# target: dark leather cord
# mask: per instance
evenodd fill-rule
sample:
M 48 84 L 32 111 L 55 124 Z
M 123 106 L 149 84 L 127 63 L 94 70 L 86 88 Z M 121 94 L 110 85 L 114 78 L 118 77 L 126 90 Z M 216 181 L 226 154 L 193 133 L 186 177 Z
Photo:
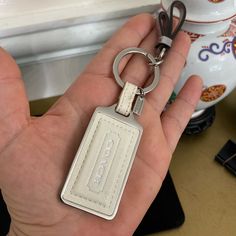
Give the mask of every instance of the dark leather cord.
M 171 45 L 172 41 L 180 30 L 186 18 L 186 8 L 184 4 L 180 1 L 174 1 L 171 5 L 168 10 L 168 12 L 163 11 L 159 13 L 159 17 L 158 18 L 160 27 L 161 35 L 160 42 L 157 44 L 156 49 L 157 47 L 160 51 L 164 48 L 167 49 L 172 46 Z M 175 27 L 174 22 L 174 10 L 177 9 L 179 13 L 179 20 L 177 25 Z

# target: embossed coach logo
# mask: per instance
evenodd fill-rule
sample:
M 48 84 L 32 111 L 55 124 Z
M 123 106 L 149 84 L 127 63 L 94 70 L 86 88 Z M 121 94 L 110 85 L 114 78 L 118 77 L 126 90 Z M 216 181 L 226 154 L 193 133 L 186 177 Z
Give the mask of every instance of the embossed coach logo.
M 98 155 L 96 159 L 96 163 L 90 178 L 89 180 L 89 184 L 88 184 L 90 191 L 92 191 L 98 193 L 102 191 L 104 187 L 114 156 L 120 139 L 119 136 L 113 133 L 108 133 L 105 137 L 100 150 L 98 153 Z
M 110 140 L 107 140 L 104 150 L 104 154 L 98 164 L 97 171 L 93 180 L 95 184 L 98 184 L 98 186 L 101 182 L 102 178 L 104 175 L 109 159 L 110 155 L 111 155 L 111 151 L 114 144 L 114 142 L 111 138 Z

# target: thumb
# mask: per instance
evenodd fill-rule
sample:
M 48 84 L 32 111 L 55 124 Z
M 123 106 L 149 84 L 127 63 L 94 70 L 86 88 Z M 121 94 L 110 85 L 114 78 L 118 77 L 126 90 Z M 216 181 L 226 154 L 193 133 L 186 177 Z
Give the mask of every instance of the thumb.
M 0 152 L 7 143 L 11 141 L 17 133 L 21 131 L 24 126 L 27 125 L 30 117 L 28 101 L 25 91 L 24 85 L 22 80 L 20 71 L 17 65 L 14 60 L 7 52 L 0 48 Z

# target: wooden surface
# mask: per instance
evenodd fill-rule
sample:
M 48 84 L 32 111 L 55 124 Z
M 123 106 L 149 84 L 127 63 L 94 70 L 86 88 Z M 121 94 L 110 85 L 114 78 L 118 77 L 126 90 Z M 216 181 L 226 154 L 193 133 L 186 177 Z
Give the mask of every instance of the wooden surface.
M 216 119 L 212 126 L 202 134 L 193 136 L 183 136 L 174 154 L 170 169 L 178 194 L 184 210 L 186 219 L 184 224 L 178 229 L 151 235 L 154 236 L 207 236 L 211 235 L 218 236 L 232 236 L 236 235 L 236 177 L 231 174 L 223 167 L 214 160 L 215 156 L 229 138 L 236 142 L 236 90 L 223 101 L 216 106 Z

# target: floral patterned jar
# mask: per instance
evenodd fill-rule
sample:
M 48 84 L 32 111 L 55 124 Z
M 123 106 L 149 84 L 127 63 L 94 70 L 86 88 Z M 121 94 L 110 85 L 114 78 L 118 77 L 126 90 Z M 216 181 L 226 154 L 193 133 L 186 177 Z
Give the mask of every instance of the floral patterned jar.
M 185 4 L 187 11 L 187 16 L 186 21 L 198 22 L 207 23 L 212 23 L 218 21 L 223 21 L 233 17 L 235 15 L 236 1 L 234 0 L 184 0 L 180 0 Z M 168 8 L 174 0 L 162 0 L 162 9 L 167 10 Z
M 186 81 L 191 75 L 195 74 L 202 77 L 204 86 L 202 94 L 196 110 L 197 111 L 203 110 L 216 104 L 230 93 L 236 86 L 236 78 L 235 74 L 236 62 L 236 18 L 221 20 L 218 21 L 219 15 L 214 19 L 207 23 L 203 13 L 208 11 L 209 15 L 215 13 L 219 6 L 225 6 L 226 9 L 220 7 L 222 12 L 224 12 L 224 17 L 231 17 L 236 15 L 236 7 L 234 1 L 230 0 L 201 0 L 197 1 L 189 0 L 181 0 L 186 5 L 188 17 L 183 27 L 184 30 L 190 35 L 192 42 L 185 68 L 183 70 L 181 77 L 174 90 L 174 93 L 177 94 L 183 86 Z M 169 8 L 167 4 L 171 4 L 173 0 L 162 0 L 162 5 L 164 9 Z M 193 16 L 198 15 L 199 21 L 197 22 L 193 21 Z M 205 11 L 201 11 L 203 7 Z

